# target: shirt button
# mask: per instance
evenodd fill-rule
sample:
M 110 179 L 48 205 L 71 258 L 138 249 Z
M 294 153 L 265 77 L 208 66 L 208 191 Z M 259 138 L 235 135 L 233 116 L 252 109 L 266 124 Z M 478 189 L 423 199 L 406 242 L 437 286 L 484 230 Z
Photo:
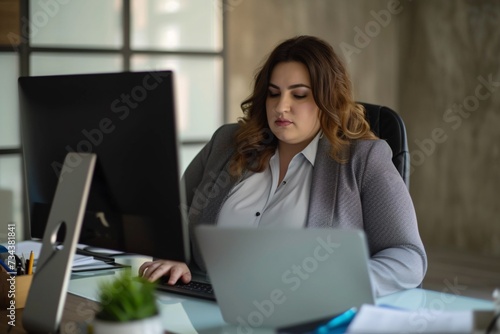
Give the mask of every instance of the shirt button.
M 256 212 L 256 214 L 255 214 L 257 217 L 260 216 L 260 212 Z

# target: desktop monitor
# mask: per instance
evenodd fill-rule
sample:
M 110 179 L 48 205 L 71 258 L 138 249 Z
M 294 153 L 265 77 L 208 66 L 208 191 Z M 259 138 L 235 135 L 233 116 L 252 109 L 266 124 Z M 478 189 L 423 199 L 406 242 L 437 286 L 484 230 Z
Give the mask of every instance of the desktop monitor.
M 174 102 L 173 75 L 172 71 L 156 71 L 26 77 L 18 78 L 19 87 L 24 165 L 26 178 L 30 233 L 32 238 L 42 238 L 58 181 L 65 178 L 79 162 L 78 155 L 68 166 L 62 167 L 67 152 L 90 152 L 96 154 L 97 159 L 79 240 L 82 244 L 137 254 L 182 261 L 187 261 L 189 247 L 182 209 L 183 196 L 180 181 Z

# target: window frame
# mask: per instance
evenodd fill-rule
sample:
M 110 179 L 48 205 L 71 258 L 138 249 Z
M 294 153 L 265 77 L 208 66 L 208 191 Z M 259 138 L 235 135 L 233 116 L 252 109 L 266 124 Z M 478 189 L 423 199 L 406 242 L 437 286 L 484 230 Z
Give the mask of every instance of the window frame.
M 219 57 L 222 62 L 221 85 L 222 93 L 220 106 L 222 106 L 222 124 L 228 121 L 226 84 L 227 80 L 226 50 L 225 46 L 227 38 L 225 17 L 226 13 L 223 6 L 224 0 L 213 0 L 220 3 L 213 3 L 221 8 L 221 23 L 222 43 L 220 51 L 193 50 L 179 50 L 175 51 L 167 50 L 147 49 L 133 50 L 131 47 L 131 28 L 132 24 L 131 5 L 131 0 L 122 0 L 122 47 L 114 49 L 112 48 L 64 47 L 42 47 L 32 46 L 30 42 L 30 37 L 22 33 L 23 31 L 29 31 L 30 17 L 30 0 L 19 0 L 19 32 L 22 38 L 19 45 L 4 45 L 0 46 L 0 52 L 17 53 L 19 61 L 19 76 L 29 76 L 31 72 L 30 63 L 30 58 L 33 53 L 57 53 L 62 54 L 66 53 L 79 54 L 108 54 L 121 55 L 123 67 L 121 71 L 126 72 L 131 70 L 131 58 L 135 55 L 158 55 Z M 23 186 L 22 194 L 23 212 L 22 211 L 23 222 L 15 222 L 23 225 L 24 235 L 20 236 L 23 239 L 30 239 L 28 224 L 29 223 L 26 201 L 26 182 L 24 174 L 21 170 Z M 20 147 L 0 148 L 0 158 L 5 156 L 12 155 L 21 156 L 22 169 L 24 170 L 24 162 L 22 158 L 22 143 L 20 139 Z M 179 143 L 181 147 L 193 147 L 205 144 L 211 138 L 206 138 L 202 140 L 183 140 Z

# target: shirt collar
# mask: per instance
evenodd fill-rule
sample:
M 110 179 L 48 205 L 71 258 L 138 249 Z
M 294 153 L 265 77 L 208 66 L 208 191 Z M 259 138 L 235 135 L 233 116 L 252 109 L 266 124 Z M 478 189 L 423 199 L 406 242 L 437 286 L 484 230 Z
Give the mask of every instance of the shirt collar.
M 317 154 L 318 144 L 319 140 L 322 135 L 321 129 L 318 133 L 308 145 L 300 152 L 311 164 L 314 167 L 316 155 Z
M 321 130 L 318 133 L 308 145 L 300 152 L 296 155 L 297 157 L 300 153 L 301 154 L 308 160 L 310 164 L 314 167 L 317 151 L 320 138 L 322 138 L 323 134 Z M 270 161 L 274 161 L 277 157 L 279 149 L 277 147 L 275 153 L 271 158 Z

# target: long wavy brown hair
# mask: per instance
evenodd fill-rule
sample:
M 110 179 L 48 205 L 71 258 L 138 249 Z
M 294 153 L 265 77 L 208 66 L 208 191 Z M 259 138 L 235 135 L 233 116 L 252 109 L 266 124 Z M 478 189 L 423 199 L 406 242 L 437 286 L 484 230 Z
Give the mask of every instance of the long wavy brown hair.
M 253 93 L 240 104 L 244 115 L 238 121 L 240 126 L 235 135 L 235 143 L 236 149 L 232 158 L 230 172 L 233 177 L 241 176 L 244 170 L 249 170 L 255 172 L 262 172 L 267 166 L 270 157 L 274 154 L 278 141 L 269 128 L 266 112 L 266 100 L 268 93 L 268 86 L 273 69 L 278 63 L 294 61 L 302 63 L 308 68 L 314 100 L 320 111 L 320 118 L 321 130 L 331 144 L 331 157 L 340 163 L 345 163 L 348 159 L 348 148 L 352 140 L 361 139 L 376 139 L 365 117 L 365 109 L 353 101 L 351 82 L 345 66 L 329 44 L 318 38 L 310 36 L 299 36 L 284 41 L 273 50 L 264 64 L 256 74 Z

